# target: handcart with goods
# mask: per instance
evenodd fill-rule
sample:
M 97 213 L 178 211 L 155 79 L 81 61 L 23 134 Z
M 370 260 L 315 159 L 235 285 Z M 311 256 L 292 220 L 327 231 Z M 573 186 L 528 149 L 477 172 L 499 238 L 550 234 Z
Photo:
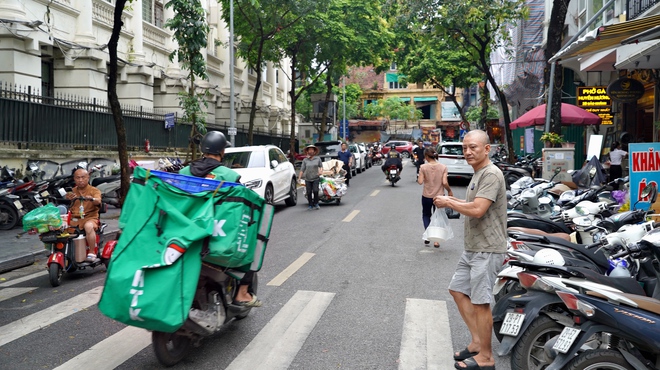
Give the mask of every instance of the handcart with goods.
M 342 169 L 343 163 L 337 160 L 331 160 L 329 161 L 323 162 L 323 171 L 319 183 L 319 202 L 326 204 L 331 203 L 340 204 L 342 197 L 347 193 L 347 186 L 345 183 L 345 177 L 346 171 Z M 303 196 L 306 197 L 306 188 L 303 186 Z

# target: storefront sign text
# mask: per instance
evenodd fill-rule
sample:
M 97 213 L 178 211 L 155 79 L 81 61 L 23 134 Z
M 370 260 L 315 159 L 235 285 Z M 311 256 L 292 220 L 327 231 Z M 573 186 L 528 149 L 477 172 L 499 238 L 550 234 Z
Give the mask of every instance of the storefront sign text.
M 605 86 L 593 86 L 591 87 L 578 87 L 577 94 L 577 105 L 587 111 L 597 115 L 602 119 L 601 124 L 606 125 L 613 125 L 613 118 L 611 110 L 611 99 L 607 94 L 607 90 Z
M 609 84 L 607 88 L 607 94 L 613 99 L 625 103 L 635 102 L 644 95 L 645 89 L 643 84 L 637 80 L 625 77 L 616 80 Z

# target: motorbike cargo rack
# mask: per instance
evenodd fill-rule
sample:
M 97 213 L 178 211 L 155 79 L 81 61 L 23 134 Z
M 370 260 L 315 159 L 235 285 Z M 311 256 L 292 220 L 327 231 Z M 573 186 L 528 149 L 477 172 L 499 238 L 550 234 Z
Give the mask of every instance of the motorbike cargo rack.
M 202 178 L 167 172 L 154 170 L 147 171 L 146 180 L 150 176 L 155 176 L 159 178 L 164 182 L 179 189 L 192 194 L 207 191 L 215 191 L 216 189 L 233 186 L 245 186 L 239 183 Z

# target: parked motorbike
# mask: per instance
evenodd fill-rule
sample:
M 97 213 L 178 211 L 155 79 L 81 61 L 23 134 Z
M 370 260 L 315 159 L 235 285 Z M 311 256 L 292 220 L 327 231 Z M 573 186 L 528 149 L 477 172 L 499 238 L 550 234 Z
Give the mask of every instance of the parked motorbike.
M 9 230 L 15 227 L 25 213 L 22 204 L 19 199 L 19 197 L 10 193 L 11 188 L 0 189 L 0 230 Z
M 38 235 L 40 239 L 44 244 L 46 249 L 50 249 L 50 255 L 47 261 L 47 268 L 49 272 L 49 281 L 52 286 L 56 287 L 60 285 L 64 273 L 68 273 L 89 268 L 94 268 L 102 264 L 107 267 L 114 249 L 115 243 L 108 243 L 102 248 L 91 248 L 89 251 L 97 256 L 93 261 L 87 260 L 87 250 L 88 246 L 84 230 L 69 228 L 68 226 L 72 216 L 71 211 L 64 206 L 59 205 L 60 213 L 63 220 L 63 225 L 60 229 L 47 231 Z M 103 234 L 107 224 L 101 222 L 96 234 L 96 245 L 100 246 L 100 239 Z M 78 201 L 91 201 L 79 196 Z M 104 208 L 102 204 L 101 211 Z
M 388 176 L 388 180 L 390 183 L 393 188 L 400 178 L 398 168 L 394 165 L 389 167 L 387 170 Z
M 172 366 L 179 362 L 187 355 L 191 345 L 198 346 L 201 340 L 218 332 L 229 322 L 233 319 L 240 320 L 248 316 L 252 308 L 233 304 L 234 295 L 238 288 L 243 273 L 233 270 L 221 269 L 211 264 L 203 263 L 197 290 L 188 317 L 183 326 L 173 333 L 169 333 L 157 331 L 152 331 L 152 344 L 157 359 L 163 366 Z M 253 281 L 248 291 L 256 296 L 258 288 L 258 274 L 254 273 Z
M 657 281 L 650 294 L 636 295 L 601 290 L 585 289 L 578 284 L 580 292 L 557 292 L 557 294 L 574 317 L 573 322 L 566 326 L 559 335 L 552 338 L 544 346 L 546 355 L 553 359 L 547 370 L 596 368 L 617 369 L 657 369 L 660 359 L 660 286 Z M 629 245 L 627 249 L 616 256 L 621 257 L 630 254 L 640 256 L 652 256 L 656 261 L 660 259 L 660 229 L 649 232 L 637 243 Z M 654 272 L 660 277 L 660 272 L 655 265 Z

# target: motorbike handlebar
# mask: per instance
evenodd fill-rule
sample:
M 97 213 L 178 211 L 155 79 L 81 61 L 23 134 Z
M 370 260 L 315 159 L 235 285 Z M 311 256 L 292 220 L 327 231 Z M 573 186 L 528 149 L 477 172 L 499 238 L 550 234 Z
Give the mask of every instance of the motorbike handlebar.
M 632 252 L 627 249 L 624 249 L 624 250 L 618 253 L 613 255 L 609 258 L 614 259 L 615 259 L 626 256 Z
M 585 246 L 585 249 L 589 249 L 600 246 L 603 243 L 599 242 L 595 242 L 597 243 L 590 244 Z

